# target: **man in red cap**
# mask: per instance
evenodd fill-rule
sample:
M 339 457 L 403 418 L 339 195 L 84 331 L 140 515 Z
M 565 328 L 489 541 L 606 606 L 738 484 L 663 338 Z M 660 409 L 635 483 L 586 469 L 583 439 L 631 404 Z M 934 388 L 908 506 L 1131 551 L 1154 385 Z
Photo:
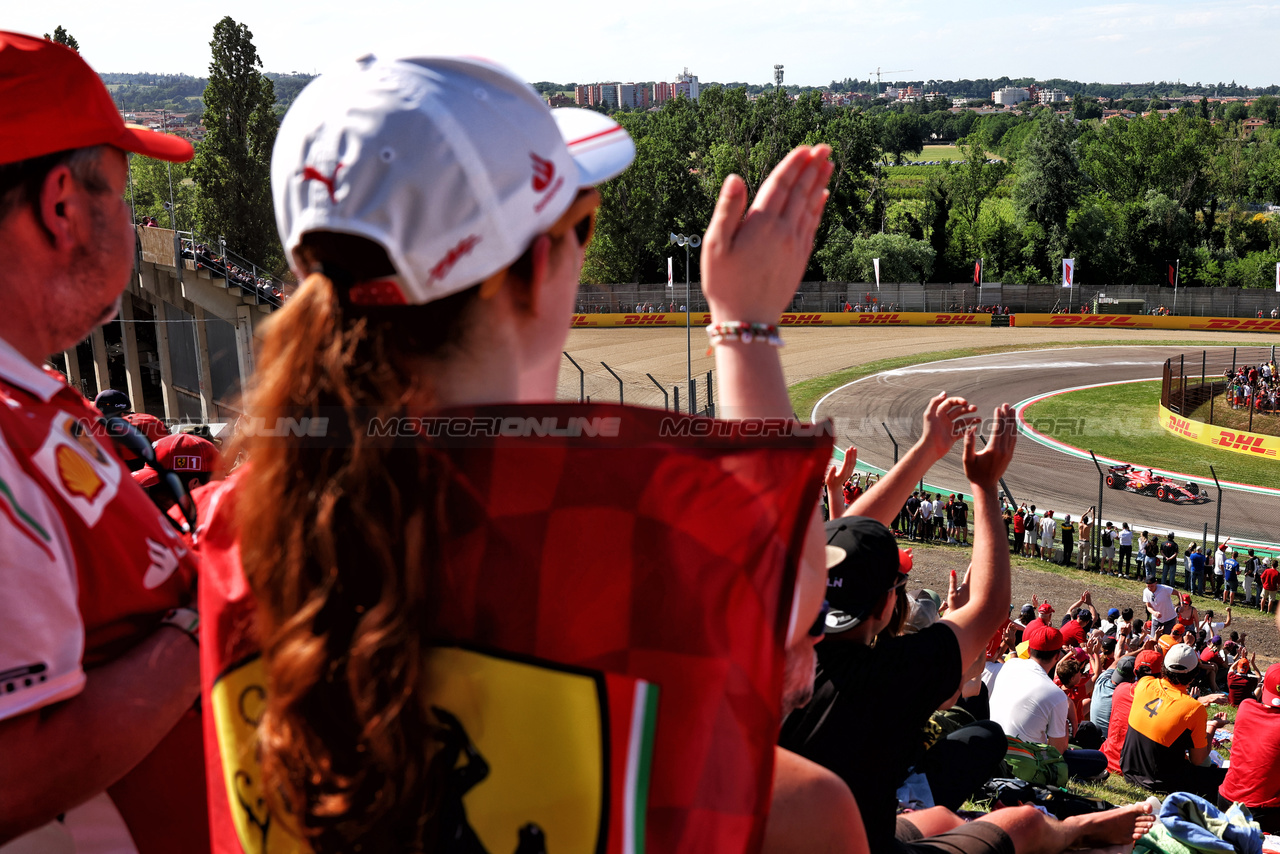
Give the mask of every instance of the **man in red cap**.
M 98 815 L 118 807 L 129 832 L 98 831 L 90 842 L 117 850 L 130 843 L 140 851 L 207 849 L 203 797 L 198 718 L 185 718 L 199 691 L 195 612 L 185 609 L 193 594 L 195 567 L 176 534 L 129 476 L 104 438 L 92 429 L 101 415 L 73 390 L 40 370 L 47 356 L 73 346 L 116 314 L 133 265 L 135 239 L 126 198 L 127 151 L 175 161 L 190 159 L 193 149 L 181 139 L 125 125 L 102 82 L 76 52 L 44 39 L 0 31 L 0 287 L 0 401 L 0 585 L 5 603 L 5 625 L 0 637 L 0 843 L 30 833 L 32 850 L 72 850 L 69 832 L 81 803 Z
M 1234 725 L 1231 765 L 1219 790 L 1220 799 L 1245 804 L 1266 833 L 1280 833 L 1280 664 L 1274 664 L 1265 671 L 1260 688 L 1260 701 L 1250 698 L 1240 702 Z
M 1052 618 L 1054 610 L 1048 601 L 1041 603 L 1037 611 L 1037 618 L 1046 626 L 1052 627 Z

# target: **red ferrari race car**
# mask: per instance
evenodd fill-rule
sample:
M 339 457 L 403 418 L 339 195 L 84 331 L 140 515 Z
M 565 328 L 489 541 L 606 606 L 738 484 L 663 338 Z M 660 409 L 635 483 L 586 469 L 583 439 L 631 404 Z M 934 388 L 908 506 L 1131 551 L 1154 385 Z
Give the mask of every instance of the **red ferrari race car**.
M 1178 503 L 1204 503 L 1210 501 L 1207 490 L 1203 490 L 1194 482 L 1179 483 L 1163 476 L 1153 474 L 1151 470 L 1123 464 L 1110 466 L 1105 477 L 1106 486 L 1112 489 L 1128 491 L 1144 495 L 1152 495 L 1163 501 Z

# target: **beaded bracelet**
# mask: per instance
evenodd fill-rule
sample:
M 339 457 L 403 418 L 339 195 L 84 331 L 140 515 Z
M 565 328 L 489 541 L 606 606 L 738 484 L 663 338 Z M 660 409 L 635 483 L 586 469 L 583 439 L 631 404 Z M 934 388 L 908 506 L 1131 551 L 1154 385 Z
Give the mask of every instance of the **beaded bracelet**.
M 712 324 L 706 328 L 711 347 L 707 351 L 711 355 L 711 348 L 727 340 L 738 340 L 747 344 L 755 342 L 766 343 L 775 347 L 781 347 L 784 343 L 778 333 L 778 327 L 774 324 L 752 323 L 737 321 Z

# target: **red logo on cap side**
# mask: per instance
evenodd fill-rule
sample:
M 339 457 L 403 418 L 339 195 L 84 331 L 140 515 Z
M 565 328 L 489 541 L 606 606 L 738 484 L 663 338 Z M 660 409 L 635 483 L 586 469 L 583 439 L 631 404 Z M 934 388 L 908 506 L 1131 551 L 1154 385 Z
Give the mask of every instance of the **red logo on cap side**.
M 479 235 L 469 235 L 463 239 L 451 249 L 445 255 L 436 265 L 431 268 L 428 284 L 443 280 L 456 264 L 460 260 L 472 251 L 481 239 Z
M 305 167 L 303 173 L 303 181 L 312 180 L 320 181 L 326 188 L 331 202 L 336 203 L 335 192 L 335 184 L 338 172 L 345 165 L 339 162 L 334 168 L 332 175 L 326 176 L 314 167 L 310 166 Z
M 555 176 L 555 166 L 551 161 L 544 159 L 533 153 L 529 153 L 533 163 L 532 187 L 537 192 L 544 192 L 551 184 Z

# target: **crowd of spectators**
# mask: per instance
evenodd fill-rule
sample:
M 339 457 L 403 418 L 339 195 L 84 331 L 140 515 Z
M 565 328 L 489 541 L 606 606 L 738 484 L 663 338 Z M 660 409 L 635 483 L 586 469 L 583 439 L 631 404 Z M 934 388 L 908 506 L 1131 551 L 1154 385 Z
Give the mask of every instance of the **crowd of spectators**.
M 1226 384 L 1226 398 L 1232 409 L 1254 409 L 1258 411 L 1274 414 L 1280 411 L 1280 379 L 1275 362 L 1271 361 L 1254 366 L 1241 366 L 1233 373 L 1229 368 L 1223 373 Z
M 208 269 L 214 276 L 224 278 L 232 284 L 237 286 L 244 292 L 278 303 L 284 300 L 285 294 L 279 282 L 271 277 L 242 267 L 227 259 L 225 265 L 221 256 L 204 243 L 183 239 L 182 244 L 182 257 L 194 260 L 196 269 Z

